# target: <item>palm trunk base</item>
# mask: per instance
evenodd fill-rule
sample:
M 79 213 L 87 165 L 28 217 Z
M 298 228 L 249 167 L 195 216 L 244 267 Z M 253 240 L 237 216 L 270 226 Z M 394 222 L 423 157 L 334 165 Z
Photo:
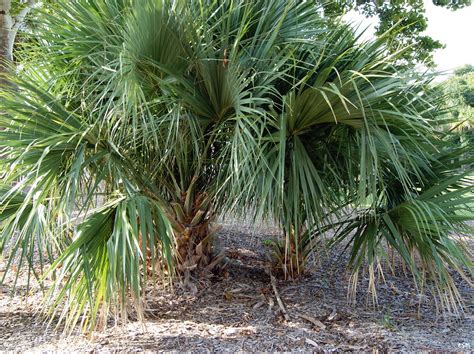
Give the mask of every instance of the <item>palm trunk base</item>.
M 274 272 L 277 276 L 286 280 L 296 280 L 301 278 L 306 275 L 306 260 L 302 259 L 299 255 L 292 254 L 294 255 L 288 255 L 286 259 L 280 259 L 280 257 L 274 260 L 273 265 Z
M 278 276 L 287 280 L 295 280 L 305 276 L 307 268 L 306 267 L 307 263 L 308 247 L 306 235 L 306 231 L 299 232 L 296 238 L 293 230 L 287 240 L 275 241 L 273 244 L 273 252 L 272 256 L 273 262 L 273 267 L 275 272 Z
M 208 223 L 193 227 L 186 228 L 177 238 L 177 267 L 178 274 L 184 276 L 184 280 L 185 284 L 190 283 L 192 274 L 198 277 L 204 276 L 218 269 L 224 259 L 224 253 L 217 248 L 215 240 L 217 236 L 216 235 L 219 229 L 218 227 L 210 227 Z

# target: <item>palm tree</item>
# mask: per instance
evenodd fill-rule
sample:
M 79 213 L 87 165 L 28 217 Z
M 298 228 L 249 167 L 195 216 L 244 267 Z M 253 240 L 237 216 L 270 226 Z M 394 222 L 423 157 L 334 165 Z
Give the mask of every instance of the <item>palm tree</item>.
M 283 1 L 145 0 L 87 0 L 56 3 L 55 16 L 44 16 L 39 31 L 22 53 L 24 65 L 13 79 L 16 89 L 2 93 L 2 125 L 8 128 L 0 133 L 0 145 L 4 155 L 1 206 L 1 245 L 10 244 L 9 262 L 18 257 L 38 279 L 45 279 L 32 262 L 36 253 L 42 267 L 46 255 L 52 264 L 47 272 L 56 278 L 48 293 L 50 315 L 60 314 L 70 329 L 79 321 L 86 330 L 98 326 L 110 310 L 123 315 L 130 298 L 140 314 L 148 281 L 171 279 L 209 271 L 222 258 L 213 248 L 215 216 L 231 213 L 242 214 L 255 209 L 254 219 L 267 218 L 277 221 L 284 232 L 279 264 L 287 277 L 302 274 L 307 255 L 314 250 L 320 235 L 332 227 L 340 229 L 333 241 L 350 241 L 354 272 L 364 266 L 374 267 L 385 242 L 399 254 L 421 280 L 424 268 L 438 276 L 433 278 L 442 293 L 455 291 L 447 267 L 472 272 L 472 266 L 461 244 L 448 235 L 453 231 L 465 231 L 463 222 L 472 218 L 472 162 L 465 148 L 452 149 L 438 127 L 448 122 L 439 108 L 441 103 L 425 89 L 431 79 L 398 70 L 395 55 L 388 56 L 382 40 L 360 44 L 350 26 L 330 24 L 320 17 L 316 1 Z M 459 297 L 449 296 L 457 309 Z

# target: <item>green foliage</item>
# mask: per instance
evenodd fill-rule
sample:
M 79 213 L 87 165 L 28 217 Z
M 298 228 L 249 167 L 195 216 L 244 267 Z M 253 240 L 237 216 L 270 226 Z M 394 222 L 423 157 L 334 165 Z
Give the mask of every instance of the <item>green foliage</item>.
M 371 16 L 378 16 L 380 21 L 376 29 L 376 35 L 380 36 L 386 33 L 387 44 L 390 52 L 395 52 L 402 49 L 404 50 L 403 60 L 408 64 L 423 63 L 429 66 L 434 65 L 433 58 L 433 52 L 437 49 L 443 48 L 441 42 L 430 37 L 422 34 L 427 28 L 428 24 L 428 20 L 424 14 L 425 10 L 422 0 L 411 0 L 409 1 L 398 1 L 384 2 L 383 5 L 375 6 L 367 4 L 364 10 L 365 14 Z
M 433 0 L 433 2 L 436 6 L 440 6 L 448 8 L 452 10 L 455 10 L 460 9 L 464 7 L 469 6 L 472 4 L 472 0 Z
M 350 10 L 354 9 L 368 17 L 378 17 L 378 22 L 375 35 L 386 39 L 388 52 L 394 53 L 403 50 L 403 54 L 401 57 L 401 63 L 413 66 L 417 64 L 422 63 L 428 66 L 434 66 L 433 57 L 433 52 L 438 49 L 445 47 L 441 42 L 429 36 L 423 34 L 428 25 L 428 20 L 425 15 L 425 8 L 423 0 L 406 0 L 384 1 L 362 0 L 363 1 L 344 0 L 346 1 L 330 1 L 323 4 L 325 14 L 331 17 L 337 17 Z M 444 7 L 451 10 L 457 10 L 471 5 L 471 0 L 465 0 L 461 1 L 432 1 L 437 6 Z
M 471 65 L 467 65 L 457 69 L 452 77 L 445 81 L 441 86 L 446 96 L 446 102 L 448 107 L 452 109 L 452 115 L 457 119 L 453 126 L 459 130 L 471 131 L 474 126 L 474 67 Z
M 468 74 L 474 72 L 474 66 L 469 64 L 455 70 L 454 72 L 456 76 L 462 76 L 466 74 Z
M 48 296 L 49 315 L 58 314 L 70 330 L 79 322 L 85 330 L 102 326 L 111 311 L 125 319 L 129 299 L 140 315 L 146 287 L 152 279 L 169 280 L 175 273 L 185 241 L 196 236 L 190 231 L 200 228 L 201 242 L 213 233 L 206 227 L 217 214 L 245 214 L 255 209 L 254 219 L 274 219 L 285 233 L 277 244 L 282 264 L 298 274 L 322 232 L 341 225 L 334 242 L 349 242 L 354 275 L 366 265 L 372 270 L 385 243 L 399 253 L 420 284 L 428 274 L 440 293 L 448 292 L 447 310 L 458 307 L 459 301 L 448 268 L 473 270 L 460 242 L 450 237 L 452 231 L 464 231 L 464 221 L 472 219 L 472 164 L 466 147 L 449 144 L 450 137 L 439 133 L 450 122 L 437 95 L 426 90 L 432 78 L 407 71 L 399 66 L 402 53 L 388 55 L 385 38 L 360 44 L 350 26 L 328 22 L 314 11 L 317 1 L 179 1 L 86 0 L 56 2 L 53 15 L 38 16 L 37 30 L 20 52 L 24 64 L 13 78 L 16 87 L 1 93 L 0 148 L 2 152 L 1 243 L 8 246 L 12 262 L 19 251 L 32 272 L 34 251 L 48 252 L 53 262 L 48 272 L 57 274 Z

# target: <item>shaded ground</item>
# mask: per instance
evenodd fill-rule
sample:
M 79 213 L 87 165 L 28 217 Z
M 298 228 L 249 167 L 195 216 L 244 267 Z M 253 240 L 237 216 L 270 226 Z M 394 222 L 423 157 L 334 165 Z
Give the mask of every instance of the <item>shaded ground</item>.
M 472 351 L 474 347 L 474 299 L 472 289 L 459 280 L 459 286 L 467 305 L 467 313 L 465 319 L 446 321 L 437 316 L 434 301 L 428 297 L 422 298 L 416 294 L 410 280 L 402 277 L 390 276 L 385 284 L 379 286 L 379 306 L 375 308 L 366 305 L 366 296 L 362 290 L 355 306 L 347 304 L 347 277 L 344 271 L 345 262 L 332 255 L 322 257 L 319 267 L 308 277 L 297 283 L 279 283 L 277 287 L 290 319 L 285 321 L 265 270 L 265 248 L 262 241 L 270 237 L 271 229 L 257 230 L 253 233 L 241 225 L 225 225 L 221 233 L 226 254 L 235 261 L 223 275 L 200 282 L 198 295 L 192 296 L 177 289 L 174 295 L 154 289 L 149 294 L 148 320 L 144 325 L 132 320 L 123 327 L 111 328 L 89 339 L 79 334 L 66 338 L 43 325 L 40 318 L 34 315 L 39 306 L 40 294 L 36 293 L 26 301 L 19 295 L 10 298 L 12 279 L 0 287 L 0 350 L 33 351 L 145 351 L 149 350 L 226 351 L 249 351 L 380 350 L 400 350 Z

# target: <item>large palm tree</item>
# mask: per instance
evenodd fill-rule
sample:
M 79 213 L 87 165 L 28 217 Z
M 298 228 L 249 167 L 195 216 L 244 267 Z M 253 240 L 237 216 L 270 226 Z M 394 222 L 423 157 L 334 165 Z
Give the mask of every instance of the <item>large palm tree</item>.
M 313 250 L 320 235 L 333 226 L 339 228 L 333 243 L 348 241 L 354 272 L 367 264 L 372 270 L 387 246 L 396 249 L 418 279 L 423 279 L 424 270 L 431 272 L 441 294 L 449 294 L 447 304 L 460 305 L 448 268 L 473 270 L 462 244 L 449 236 L 454 231 L 469 232 L 462 223 L 472 217 L 472 160 L 466 147 L 453 148 L 439 126 L 447 122 L 435 97 L 426 93 L 429 78 L 397 70 L 397 55 L 388 56 L 382 40 L 360 43 L 349 26 L 328 24 L 319 15 L 317 1 L 109 0 L 59 1 L 54 17 L 45 15 L 37 33 L 21 53 L 24 64 L 14 77 L 15 89 L 1 94 L 1 124 L 8 129 L 0 132 L 3 168 L 1 245 L 9 244 L 9 262 L 17 258 L 37 277 L 43 279 L 34 264 L 35 253 L 41 266 L 48 255 L 55 280 L 49 291 L 50 314 L 60 313 L 70 328 L 80 320 L 85 329 L 97 326 L 99 314 L 125 311 L 129 298 L 140 311 L 147 282 L 156 278 L 167 279 L 210 271 L 220 257 L 213 248 L 214 222 L 217 215 L 255 211 L 254 217 L 276 220 L 284 231 L 279 261 L 286 277 L 302 274 L 307 256 Z

